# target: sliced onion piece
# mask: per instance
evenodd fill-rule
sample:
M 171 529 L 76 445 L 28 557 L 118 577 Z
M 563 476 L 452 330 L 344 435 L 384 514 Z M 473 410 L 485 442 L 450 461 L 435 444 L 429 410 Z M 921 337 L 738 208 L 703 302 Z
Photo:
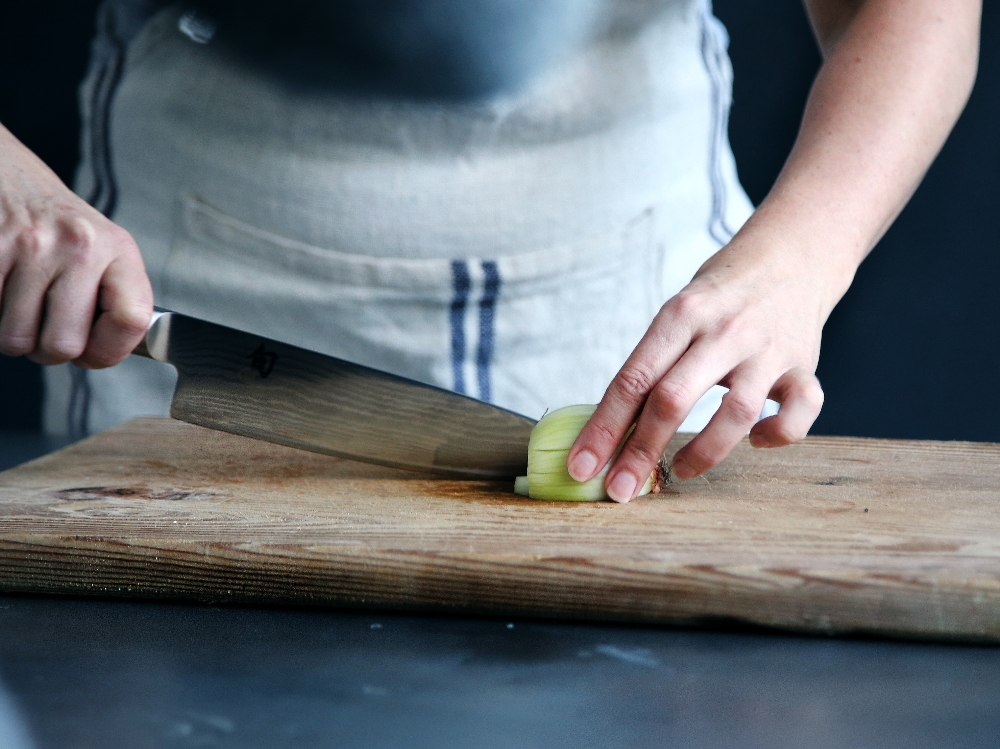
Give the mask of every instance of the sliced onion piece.
M 545 415 L 535 426 L 530 435 L 528 453 L 528 475 L 516 478 L 514 491 L 535 499 L 573 501 L 598 501 L 608 498 L 604 485 L 607 472 L 618 451 L 609 463 L 595 476 L 587 482 L 577 482 L 569 476 L 566 467 L 569 450 L 596 409 L 596 405 L 574 405 L 558 409 Z M 649 493 L 655 487 L 659 468 L 651 474 L 640 492 L 639 496 Z

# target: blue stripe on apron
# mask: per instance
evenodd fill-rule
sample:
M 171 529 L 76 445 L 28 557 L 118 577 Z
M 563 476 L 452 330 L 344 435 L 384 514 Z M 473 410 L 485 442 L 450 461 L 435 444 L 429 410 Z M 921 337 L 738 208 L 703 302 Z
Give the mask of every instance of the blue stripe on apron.
M 464 365 L 466 344 L 464 325 L 466 309 L 471 286 L 471 279 L 468 267 L 465 261 L 453 259 L 452 264 L 453 288 L 453 295 L 450 308 L 451 344 L 452 354 L 453 388 L 457 393 L 466 394 L 464 374 Z
M 477 370 L 480 400 L 491 402 L 491 374 L 490 367 L 492 363 L 494 344 L 494 321 L 496 304 L 501 282 L 496 261 L 483 261 L 482 266 L 484 274 L 484 290 L 479 305 L 480 318 L 479 323 L 479 343 L 477 353 Z

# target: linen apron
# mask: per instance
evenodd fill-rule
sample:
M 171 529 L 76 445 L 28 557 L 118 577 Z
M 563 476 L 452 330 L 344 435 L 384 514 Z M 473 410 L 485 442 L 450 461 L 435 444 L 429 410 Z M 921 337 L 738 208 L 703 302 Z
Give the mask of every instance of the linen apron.
M 597 402 L 658 311 L 749 216 L 753 208 L 739 184 L 726 133 L 732 79 L 725 31 L 702 0 L 615 1 L 583 48 L 549 66 L 519 91 L 472 102 L 438 102 L 348 95 L 293 88 L 240 64 L 211 43 L 211 28 L 177 6 L 160 11 L 116 51 L 118 69 L 95 65 L 82 90 L 85 103 L 84 159 L 76 188 L 131 233 L 140 246 L 159 306 L 468 394 L 532 417 L 568 404 Z M 88 373 L 66 364 L 46 371 L 45 427 L 51 433 L 92 433 L 137 415 L 167 414 L 175 376 L 171 367 L 133 356 L 117 367 Z M 696 432 L 710 419 L 724 391 L 717 386 L 700 401 L 681 429 Z

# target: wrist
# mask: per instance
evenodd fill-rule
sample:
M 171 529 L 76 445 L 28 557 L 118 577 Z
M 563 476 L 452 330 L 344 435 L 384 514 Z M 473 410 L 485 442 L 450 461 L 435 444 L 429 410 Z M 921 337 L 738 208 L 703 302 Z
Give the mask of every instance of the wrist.
M 743 242 L 767 249 L 772 258 L 770 272 L 782 276 L 788 273 L 799 274 L 816 279 L 815 292 L 825 314 L 829 314 L 850 287 L 859 266 L 875 243 L 861 227 L 861 221 L 849 219 L 822 200 L 791 199 L 772 193 L 749 220 L 737 236 Z
M 835 306 L 846 292 L 864 255 L 858 251 L 856 243 L 842 233 L 836 234 L 801 218 L 799 211 L 779 212 L 765 203 L 744 225 L 727 246 L 706 262 L 695 276 L 697 284 L 748 286 L 772 294 L 802 295 L 804 305 L 814 310 L 817 324 L 821 327 Z

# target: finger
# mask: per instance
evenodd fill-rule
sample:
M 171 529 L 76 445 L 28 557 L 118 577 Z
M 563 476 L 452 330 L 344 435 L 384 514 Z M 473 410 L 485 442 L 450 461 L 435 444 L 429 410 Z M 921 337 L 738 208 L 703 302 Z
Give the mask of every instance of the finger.
M 683 321 L 690 319 L 693 312 L 684 295 L 679 294 L 665 304 L 638 345 L 610 384 L 595 412 L 575 441 L 568 454 L 567 467 L 569 473 L 576 481 L 587 481 L 599 472 L 611 459 L 628 430 L 635 421 L 649 394 L 664 375 L 685 353 L 691 342 L 691 325 Z
M 101 368 L 111 366 L 118 363 L 128 356 L 144 336 L 153 312 L 153 293 L 138 253 L 118 258 L 109 265 L 101 281 L 99 299 L 100 314 L 92 326 L 85 350 L 74 362 L 84 368 Z
M 698 399 L 738 364 L 739 353 L 715 341 L 703 338 L 690 348 L 676 365 L 656 386 L 648 397 L 632 433 L 608 474 L 605 486 L 610 497 L 620 502 L 626 502 L 633 498 L 662 456 L 669 442 Z
M 723 397 L 721 405 L 706 427 L 674 456 L 672 463 L 672 472 L 682 480 L 695 477 L 722 461 L 743 438 L 758 420 L 762 410 L 771 385 L 771 379 L 760 373 L 750 373 L 737 370 L 730 379 L 730 389 Z
M 45 365 L 56 364 L 77 359 L 85 350 L 97 300 L 97 288 L 99 280 L 92 271 L 81 269 L 62 274 L 53 281 L 47 292 L 42 327 L 35 350 L 29 357 L 32 361 Z
M 43 314 L 45 297 L 50 281 L 50 276 L 40 266 L 31 266 L 19 263 L 15 265 L 9 277 L 5 279 L 0 307 L 0 353 L 12 356 L 20 356 L 32 353 L 36 347 Z
M 780 403 L 781 407 L 776 415 L 770 416 L 758 422 L 750 431 L 750 444 L 757 448 L 785 446 L 799 441 L 804 438 L 820 413 L 825 398 L 819 382 L 813 373 L 803 368 L 798 368 L 789 371 L 774 384 L 768 397 Z

